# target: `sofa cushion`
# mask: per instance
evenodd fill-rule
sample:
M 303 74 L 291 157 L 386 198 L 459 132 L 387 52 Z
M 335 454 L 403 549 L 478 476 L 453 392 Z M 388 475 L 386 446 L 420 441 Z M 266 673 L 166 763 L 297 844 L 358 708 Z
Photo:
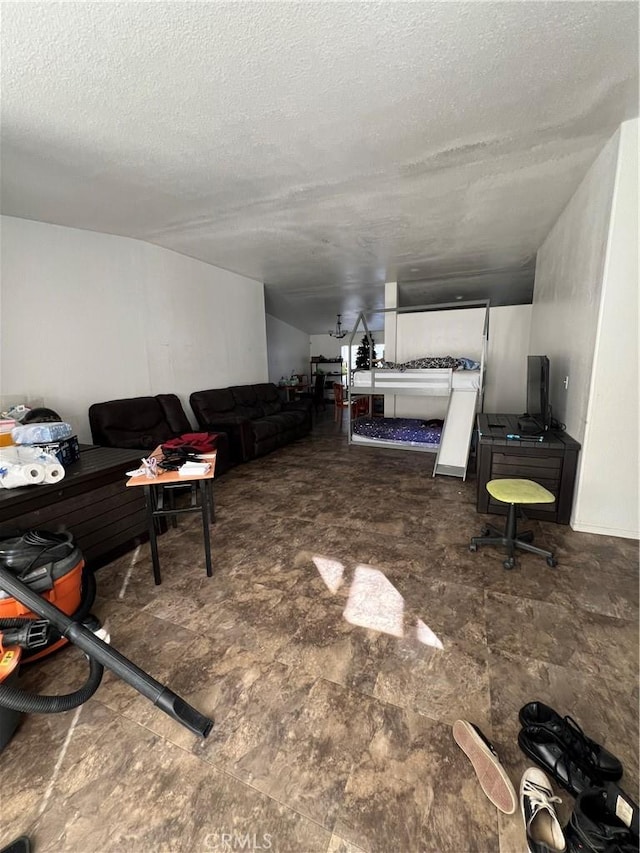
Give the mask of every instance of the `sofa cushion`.
M 218 415 L 230 415 L 235 413 L 235 401 L 229 389 L 224 389 L 213 389 L 195 392 L 190 395 L 190 403 L 200 427 L 205 428 L 210 424 L 216 423 Z
M 272 383 L 261 383 L 254 386 L 257 399 L 262 408 L 265 415 L 272 415 L 282 411 L 282 404 L 277 387 Z
M 139 397 L 135 398 L 116 400 L 94 404 L 89 409 L 89 418 L 93 440 L 97 445 L 128 448 L 153 449 L 163 442 L 173 437 L 174 433 L 166 422 L 164 412 L 158 401 L 153 397 Z
M 246 385 L 244 386 L 233 386 L 228 389 L 232 394 L 236 404 L 235 411 L 241 415 L 250 419 L 260 418 L 264 415 L 264 411 L 258 400 L 254 385 Z
M 277 414 L 266 416 L 263 420 L 276 424 L 279 431 L 288 432 L 288 431 L 297 429 L 305 420 L 305 416 L 303 412 L 281 412 Z
M 259 442 L 268 437 L 276 436 L 280 432 L 282 431 L 282 426 L 278 423 L 270 418 L 260 418 L 252 421 L 251 426 L 255 441 Z

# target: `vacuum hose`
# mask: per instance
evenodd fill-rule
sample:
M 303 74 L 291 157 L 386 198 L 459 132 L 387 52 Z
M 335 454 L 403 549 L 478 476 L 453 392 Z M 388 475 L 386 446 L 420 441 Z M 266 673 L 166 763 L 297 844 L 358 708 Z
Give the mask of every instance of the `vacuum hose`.
M 20 628 L 24 626 L 29 624 L 32 620 L 26 617 L 13 617 L 9 618 L 4 618 L 0 619 L 0 632 L 3 628 L 5 629 L 16 628 Z
M 151 701 L 157 707 L 193 733 L 206 739 L 213 726 L 213 720 L 200 713 L 167 687 L 158 682 L 116 650 L 105 643 L 86 628 L 40 596 L 17 578 L 0 561 L 0 588 L 5 590 L 42 619 L 50 622 L 60 634 L 83 651 Z
M 89 658 L 90 669 L 88 678 L 83 686 L 77 690 L 68 694 L 58 695 L 39 695 L 6 685 L 0 684 L 0 707 L 26 713 L 57 713 L 67 711 L 75 708 L 87 701 L 97 690 L 103 677 L 104 667 L 93 658 Z

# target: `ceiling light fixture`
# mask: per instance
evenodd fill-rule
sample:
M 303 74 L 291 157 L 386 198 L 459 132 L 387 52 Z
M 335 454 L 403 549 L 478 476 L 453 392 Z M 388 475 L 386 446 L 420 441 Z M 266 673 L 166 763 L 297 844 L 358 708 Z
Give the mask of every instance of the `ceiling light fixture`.
M 337 314 L 337 320 L 335 330 L 329 331 L 328 334 L 333 337 L 340 339 L 344 338 L 350 332 L 342 328 L 341 318 L 341 314 Z

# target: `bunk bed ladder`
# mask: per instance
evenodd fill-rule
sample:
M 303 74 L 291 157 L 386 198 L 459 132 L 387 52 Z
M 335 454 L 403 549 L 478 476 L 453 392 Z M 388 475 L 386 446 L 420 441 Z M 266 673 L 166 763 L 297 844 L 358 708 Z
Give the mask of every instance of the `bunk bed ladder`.
M 437 474 L 460 477 L 465 481 L 473 431 L 475 424 L 478 390 L 471 390 L 453 389 L 449 399 L 449 403 L 433 472 L 433 477 Z

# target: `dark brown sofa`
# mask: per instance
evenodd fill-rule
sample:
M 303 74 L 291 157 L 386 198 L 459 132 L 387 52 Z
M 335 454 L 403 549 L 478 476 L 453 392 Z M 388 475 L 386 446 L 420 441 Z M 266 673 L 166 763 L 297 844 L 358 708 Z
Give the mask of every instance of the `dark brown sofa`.
M 276 386 L 270 382 L 194 392 L 190 396 L 190 403 L 200 428 L 204 430 L 223 431 L 228 434 L 232 462 L 245 462 L 267 453 L 305 435 L 311 430 L 312 422 L 311 410 L 312 404 L 310 400 L 283 402 Z
M 89 419 L 93 442 L 100 446 L 139 449 L 143 451 L 149 451 L 168 440 L 194 431 L 177 396 L 173 394 L 155 395 L 115 400 L 92 404 L 89 409 Z M 217 452 L 216 469 L 217 477 L 230 467 L 229 441 L 225 432 L 216 431 L 215 442 Z

